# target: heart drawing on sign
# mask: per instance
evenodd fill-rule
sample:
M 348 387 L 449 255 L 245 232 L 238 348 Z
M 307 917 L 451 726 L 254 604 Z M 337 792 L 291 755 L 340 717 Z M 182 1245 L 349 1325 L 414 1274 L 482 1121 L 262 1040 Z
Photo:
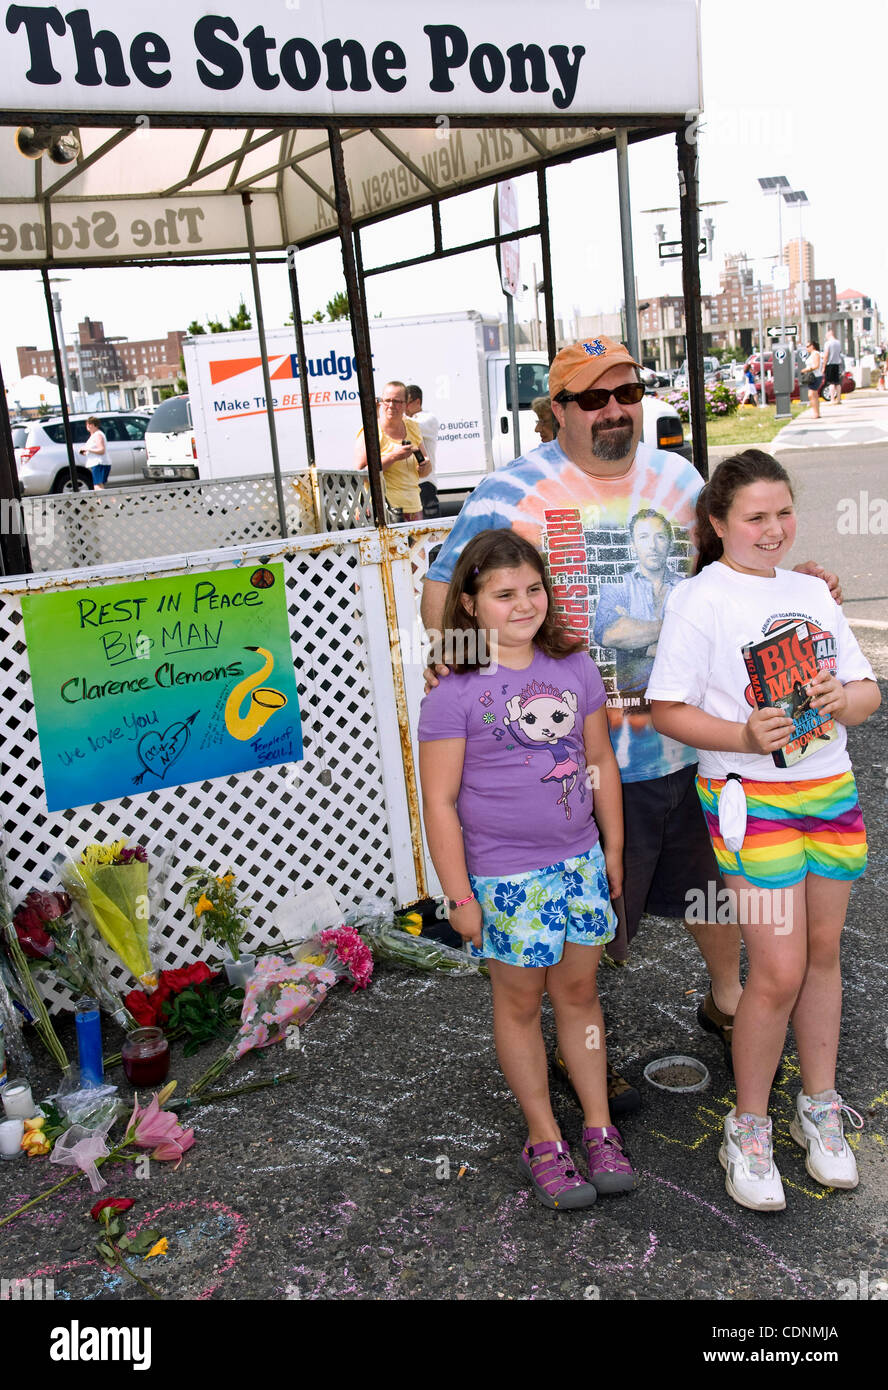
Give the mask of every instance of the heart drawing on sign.
M 144 769 L 132 779 L 135 784 L 141 784 L 146 772 L 150 772 L 163 779 L 167 771 L 182 754 L 189 740 L 192 725 L 199 711 L 195 711 L 187 720 L 177 722 L 166 729 L 162 735 L 152 731 L 142 736 L 137 746 L 137 754 Z

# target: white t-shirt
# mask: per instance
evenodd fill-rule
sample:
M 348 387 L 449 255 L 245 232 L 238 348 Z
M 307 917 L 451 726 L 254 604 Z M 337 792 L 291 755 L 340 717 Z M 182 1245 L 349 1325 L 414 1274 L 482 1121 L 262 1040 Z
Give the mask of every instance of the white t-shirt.
M 89 437 L 84 446 L 84 451 L 88 454 L 99 456 L 99 460 L 106 452 L 106 438 L 101 429 L 96 429 L 89 434 Z
M 438 418 L 428 412 L 422 410 L 409 417 L 419 426 L 422 436 L 423 445 L 432 465 L 432 471 L 422 481 L 436 483 L 436 449 L 439 424 Z
M 836 675 L 842 683 L 875 677 L 842 612 L 821 579 L 777 568 L 774 578 L 746 575 L 716 561 L 672 590 L 667 601 L 654 664 L 646 694 L 649 700 L 680 701 L 726 720 L 745 723 L 755 706 L 741 648 L 792 621 L 803 619 L 836 642 Z M 770 755 L 744 754 L 699 750 L 699 775 L 721 779 L 733 771 L 750 780 L 795 781 L 832 776 L 851 769 L 845 727 L 836 721 L 837 737 L 792 767 L 778 768 Z

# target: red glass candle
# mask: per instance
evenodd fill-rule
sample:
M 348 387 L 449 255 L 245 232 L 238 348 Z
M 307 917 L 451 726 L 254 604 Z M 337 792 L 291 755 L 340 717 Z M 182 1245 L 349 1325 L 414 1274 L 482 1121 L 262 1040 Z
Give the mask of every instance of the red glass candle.
M 122 1047 L 123 1068 L 128 1081 L 135 1088 L 142 1088 L 162 1083 L 168 1075 L 170 1064 L 170 1050 L 169 1045 L 161 1029 L 156 1027 L 143 1027 L 135 1030 L 128 1035 Z

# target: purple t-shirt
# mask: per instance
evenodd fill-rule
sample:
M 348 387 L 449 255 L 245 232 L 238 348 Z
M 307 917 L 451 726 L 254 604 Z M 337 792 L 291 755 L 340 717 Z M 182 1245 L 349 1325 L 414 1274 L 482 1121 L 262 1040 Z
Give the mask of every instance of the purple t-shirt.
M 457 809 L 463 832 L 467 867 L 471 873 L 484 877 L 532 871 L 590 850 L 600 837 L 593 816 L 593 799 L 587 781 L 583 734 L 584 717 L 605 705 L 606 695 L 600 674 L 586 651 L 555 660 L 536 651 L 531 665 L 523 670 L 486 670 L 446 676 L 423 699 L 419 721 L 418 740 L 466 739 L 465 757 Z

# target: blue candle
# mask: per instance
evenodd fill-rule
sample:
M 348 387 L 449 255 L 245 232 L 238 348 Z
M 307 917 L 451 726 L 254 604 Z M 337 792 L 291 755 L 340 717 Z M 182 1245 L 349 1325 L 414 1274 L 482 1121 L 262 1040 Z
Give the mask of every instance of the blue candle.
M 87 997 L 77 1001 L 75 1014 L 81 1087 L 85 1088 L 101 1086 L 104 1080 L 100 1015 L 97 1000 Z

